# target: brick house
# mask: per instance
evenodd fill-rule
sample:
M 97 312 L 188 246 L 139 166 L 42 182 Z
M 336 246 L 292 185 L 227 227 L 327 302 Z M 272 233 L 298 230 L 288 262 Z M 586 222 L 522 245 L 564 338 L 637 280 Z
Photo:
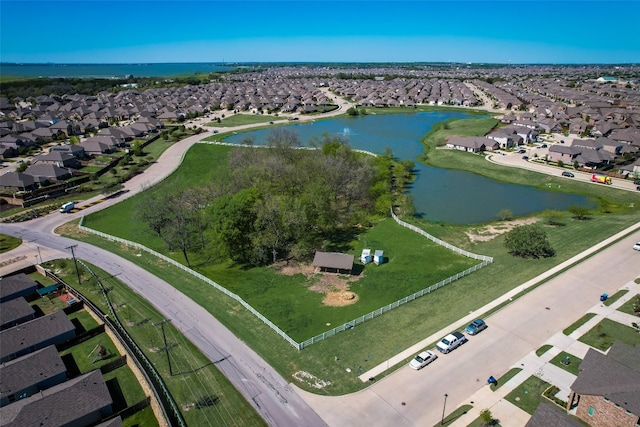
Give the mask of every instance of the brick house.
M 640 346 L 632 347 L 618 341 L 611 347 L 606 355 L 590 348 L 580 365 L 580 373 L 572 385 L 568 405 L 569 410 L 575 409 L 575 415 L 593 427 L 637 427 L 640 423 Z

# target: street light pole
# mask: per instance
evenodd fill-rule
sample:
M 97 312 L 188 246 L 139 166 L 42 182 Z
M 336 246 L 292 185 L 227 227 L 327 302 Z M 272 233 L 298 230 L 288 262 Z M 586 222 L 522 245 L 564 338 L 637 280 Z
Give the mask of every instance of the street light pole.
M 445 393 L 444 396 L 444 401 L 442 417 L 441 421 L 441 425 L 444 425 L 444 421 L 446 406 L 446 401 L 448 396 L 449 395 Z

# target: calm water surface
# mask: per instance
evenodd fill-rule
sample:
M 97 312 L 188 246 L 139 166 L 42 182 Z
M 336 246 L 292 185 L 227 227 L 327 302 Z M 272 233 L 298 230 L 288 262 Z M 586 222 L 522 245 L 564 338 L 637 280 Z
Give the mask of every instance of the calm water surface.
M 423 148 L 419 141 L 435 123 L 452 118 L 466 118 L 470 116 L 462 112 L 420 112 L 411 114 L 397 114 L 371 115 L 295 124 L 291 126 L 298 134 L 305 145 L 314 137 L 319 137 L 325 133 L 336 134 L 347 137 L 351 146 L 376 153 L 383 153 L 387 147 L 391 148 L 396 157 L 416 161 L 417 178 L 408 192 L 413 196 L 417 214 L 430 221 L 460 224 L 471 224 L 496 220 L 498 212 L 508 208 L 516 217 L 550 209 L 564 210 L 573 205 L 591 206 L 585 197 L 544 191 L 525 186 L 498 182 L 469 172 L 435 168 L 418 163 L 416 159 L 422 152 Z M 234 135 L 224 141 L 240 143 L 248 137 L 253 137 L 256 144 L 264 144 L 271 130 L 265 129 Z

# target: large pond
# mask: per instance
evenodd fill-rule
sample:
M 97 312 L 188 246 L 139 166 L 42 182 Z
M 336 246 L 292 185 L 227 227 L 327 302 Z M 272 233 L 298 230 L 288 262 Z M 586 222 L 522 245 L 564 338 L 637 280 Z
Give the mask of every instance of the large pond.
M 499 212 L 507 208 L 517 217 L 549 209 L 564 210 L 572 205 L 591 206 L 585 196 L 563 194 L 540 190 L 525 186 L 499 182 L 468 172 L 430 167 L 416 161 L 423 150 L 420 140 L 436 123 L 452 118 L 466 118 L 470 116 L 462 112 L 444 112 L 440 111 L 403 114 L 389 114 L 361 116 L 326 120 L 309 123 L 298 123 L 290 127 L 298 133 L 303 144 L 307 144 L 313 138 L 328 133 L 347 137 L 351 146 L 375 153 L 384 153 L 388 146 L 397 158 L 415 160 L 417 177 L 409 191 L 413 197 L 417 215 L 431 221 L 461 224 L 471 224 L 496 220 Z M 264 129 L 225 137 L 226 142 L 241 143 L 249 137 L 257 144 L 265 144 L 271 129 Z

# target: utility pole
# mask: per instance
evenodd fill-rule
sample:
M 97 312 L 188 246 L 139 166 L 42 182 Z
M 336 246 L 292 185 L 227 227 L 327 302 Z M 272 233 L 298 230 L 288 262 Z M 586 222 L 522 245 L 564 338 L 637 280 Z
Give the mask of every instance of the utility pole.
M 70 249 L 74 261 L 77 277 L 79 287 L 81 285 L 81 281 L 78 267 L 77 262 L 74 251 L 74 248 L 78 246 L 77 245 L 73 245 L 66 248 L 64 249 Z
M 448 396 L 449 395 L 445 393 L 444 396 L 444 401 L 442 417 L 441 421 L 441 425 L 444 425 L 445 410 L 446 406 L 446 401 Z
M 40 250 L 40 248 L 38 245 L 37 248 L 39 259 L 40 260 L 39 263 L 42 264 L 42 258 Z
M 172 367 L 169 354 L 169 347 L 167 344 L 166 336 L 164 327 L 165 323 L 169 322 L 172 320 L 170 319 L 165 319 L 161 321 L 153 323 L 152 324 L 154 327 L 159 325 L 161 326 L 164 344 L 164 348 L 166 353 L 168 365 L 171 377 L 172 375 L 173 377 L 172 368 Z

